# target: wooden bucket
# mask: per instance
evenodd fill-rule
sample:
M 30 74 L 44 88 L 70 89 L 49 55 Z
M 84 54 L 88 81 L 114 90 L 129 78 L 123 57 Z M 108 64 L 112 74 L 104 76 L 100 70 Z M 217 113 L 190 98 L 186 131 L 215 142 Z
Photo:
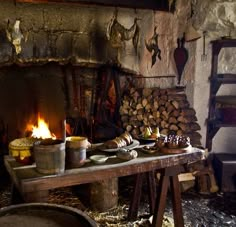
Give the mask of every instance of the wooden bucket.
M 15 226 L 20 227 L 30 226 L 37 227 L 94 227 L 98 226 L 95 221 L 91 219 L 88 215 L 77 209 L 66 206 L 53 204 L 43 203 L 26 203 L 24 204 L 14 205 L 6 207 L 0 209 L 0 226 L 3 227 Z
M 89 143 L 86 137 L 74 136 L 70 137 L 67 137 L 66 140 L 66 167 L 69 168 L 76 168 L 81 166 L 84 165 L 86 158 L 86 150 L 88 146 Z
M 39 141 L 35 143 L 33 149 L 36 166 L 36 170 L 40 173 L 45 174 L 59 174 L 64 172 L 65 168 L 65 142 L 61 140 L 58 139 L 54 140 L 50 139 L 46 139 L 46 140 Z

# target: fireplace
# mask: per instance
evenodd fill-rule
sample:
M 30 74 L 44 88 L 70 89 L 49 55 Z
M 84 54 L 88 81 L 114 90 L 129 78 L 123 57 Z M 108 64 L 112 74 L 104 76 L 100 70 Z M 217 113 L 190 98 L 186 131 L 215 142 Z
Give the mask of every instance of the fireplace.
M 106 7 L 63 4 L 31 4 L 15 2 L 16 4 L 6 1 L 1 4 L 0 10 L 7 12 L 0 17 L 3 22 L 0 28 L 0 39 L 1 43 L 0 56 L 0 97 L 1 101 L 0 110 L 0 141 L 5 154 L 7 150 L 7 144 L 15 138 L 27 136 L 29 132 L 25 129 L 28 123 L 36 124 L 38 113 L 49 123 L 50 130 L 59 138 L 63 138 L 67 135 L 79 135 L 88 137 L 91 142 L 101 142 L 115 137 L 125 130 L 129 129 L 124 121 L 125 116 L 121 116 L 119 107 L 123 105 L 123 96 L 132 89 L 140 89 L 155 87 L 158 91 L 165 89 L 162 98 L 173 96 L 167 88 L 173 88 L 172 92 L 183 93 L 177 97 L 184 97 L 180 107 L 191 108 L 184 90 L 175 89 L 176 80 L 175 66 L 172 61 L 173 50 L 176 46 L 177 36 L 182 36 L 184 28 L 180 22 L 185 22 L 185 14 L 181 15 L 177 22 L 173 14 L 164 12 L 154 12 L 150 10 L 140 10 Z M 160 56 L 153 62 L 154 55 L 147 49 L 145 44 L 154 36 L 153 31 L 159 34 L 156 44 L 160 52 Z M 194 124 L 194 128 L 187 128 L 197 133 L 192 137 L 197 138 L 196 145 L 200 144 L 201 137 L 198 131 L 199 127 Z M 195 111 L 190 111 L 192 115 L 185 124 L 196 123 Z M 186 70 L 189 75 L 194 72 L 193 61 L 192 60 Z M 128 39 L 118 37 L 124 31 L 129 32 Z M 112 32 L 111 26 L 115 24 L 119 32 Z M 182 84 L 186 84 L 183 74 Z M 136 123 L 131 126 L 136 130 Z M 166 129 L 163 121 L 161 127 Z M 129 36 L 134 31 L 135 36 Z

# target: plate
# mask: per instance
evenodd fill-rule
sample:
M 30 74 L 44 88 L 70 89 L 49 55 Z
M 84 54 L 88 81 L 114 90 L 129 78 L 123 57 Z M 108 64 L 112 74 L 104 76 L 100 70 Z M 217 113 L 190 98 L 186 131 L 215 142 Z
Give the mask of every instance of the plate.
M 140 147 L 140 151 L 144 153 L 149 154 L 157 153 L 159 150 L 160 149 L 155 146 L 149 146 L 147 145 L 145 146 L 141 148 Z
M 140 142 L 137 140 L 133 139 L 133 141 L 130 145 L 121 147 L 119 148 L 108 149 L 103 146 L 105 145 L 102 145 L 98 148 L 102 151 L 109 152 L 116 152 L 120 150 L 121 149 L 133 149 L 140 145 Z
M 162 137 L 166 137 L 166 135 L 161 134 L 161 136 L 157 138 L 144 138 L 142 135 L 138 136 L 138 140 L 142 143 L 145 144 L 154 142 L 158 140 L 158 138 Z

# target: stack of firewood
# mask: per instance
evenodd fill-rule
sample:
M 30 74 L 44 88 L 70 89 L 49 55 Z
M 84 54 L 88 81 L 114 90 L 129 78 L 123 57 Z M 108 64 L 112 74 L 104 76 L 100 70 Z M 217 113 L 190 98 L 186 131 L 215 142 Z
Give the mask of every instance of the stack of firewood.
M 131 134 L 135 139 L 144 132 L 145 127 L 149 126 L 153 128 L 155 127 L 159 127 L 160 133 L 166 135 L 171 134 L 190 136 L 191 144 L 201 146 L 201 135 L 196 131 L 200 130 L 200 126 L 197 122 L 196 113 L 194 109 L 190 107 L 187 97 L 183 90 L 180 90 L 176 88 L 165 89 L 153 88 L 131 88 L 123 97 L 122 103 L 120 107 L 120 112 L 122 125 L 125 130 L 131 133 Z

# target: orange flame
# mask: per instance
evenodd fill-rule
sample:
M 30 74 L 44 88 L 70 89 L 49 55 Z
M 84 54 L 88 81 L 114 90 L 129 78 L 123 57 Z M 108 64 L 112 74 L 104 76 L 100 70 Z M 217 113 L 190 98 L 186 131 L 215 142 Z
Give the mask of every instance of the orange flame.
M 48 125 L 44 120 L 44 119 L 39 116 L 38 117 L 38 121 L 37 126 L 31 125 L 26 128 L 30 127 L 32 131 L 32 135 L 31 136 L 35 138 L 47 139 L 48 138 L 56 139 L 56 136 L 52 133 L 50 131 Z

